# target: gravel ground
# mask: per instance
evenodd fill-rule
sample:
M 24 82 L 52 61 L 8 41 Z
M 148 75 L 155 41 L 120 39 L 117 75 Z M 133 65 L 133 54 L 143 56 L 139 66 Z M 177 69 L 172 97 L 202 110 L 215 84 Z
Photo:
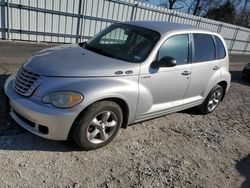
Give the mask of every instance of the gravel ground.
M 114 141 L 106 147 L 93 151 L 80 151 L 69 143 L 46 140 L 33 135 L 21 128 L 5 114 L 0 114 L 0 187 L 103 187 L 233 187 L 250 187 L 250 83 L 241 79 L 241 71 L 249 56 L 235 56 L 231 58 L 230 68 L 232 75 L 232 85 L 224 100 L 212 114 L 204 116 L 194 109 L 172 114 L 148 121 L 130 126 L 126 129 L 122 129 Z M 51 44 L 44 44 L 0 41 L 0 78 L 15 71 L 26 58 L 40 49 L 51 46 Z

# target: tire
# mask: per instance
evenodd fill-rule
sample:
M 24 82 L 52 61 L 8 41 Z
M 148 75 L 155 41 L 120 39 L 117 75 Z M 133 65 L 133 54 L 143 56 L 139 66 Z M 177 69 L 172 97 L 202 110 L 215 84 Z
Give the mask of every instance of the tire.
M 201 113 L 205 115 L 206 114 L 212 113 L 216 108 L 219 104 L 221 102 L 222 98 L 224 92 L 222 87 L 220 85 L 216 85 L 210 92 L 209 94 L 203 103 L 199 106 L 199 111 L 200 109 Z
M 242 79 L 247 80 L 249 80 L 250 78 L 249 74 L 248 76 L 247 73 L 243 73 L 242 75 Z
M 85 110 L 81 116 L 76 121 L 72 128 L 73 128 L 72 132 L 72 136 L 74 140 L 81 149 L 86 150 L 91 150 L 100 148 L 108 144 L 114 139 L 118 132 L 122 124 L 123 120 L 123 115 L 122 110 L 118 104 L 114 102 L 110 101 L 101 101 L 93 104 Z
M 245 79 L 247 79 L 247 77 L 246 73 L 243 72 L 242 74 L 242 78 Z
M 9 100 L 4 91 L 4 86 L 5 82 L 9 76 L 10 75 L 1 75 L 0 78 L 0 113 L 3 114 L 7 114 L 9 111 Z

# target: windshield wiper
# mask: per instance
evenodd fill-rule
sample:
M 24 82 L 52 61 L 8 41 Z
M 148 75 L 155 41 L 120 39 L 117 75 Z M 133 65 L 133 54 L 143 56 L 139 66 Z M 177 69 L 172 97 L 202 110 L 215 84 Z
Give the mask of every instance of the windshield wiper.
M 108 53 L 106 52 L 102 49 L 90 46 L 89 46 L 87 42 L 80 42 L 82 43 L 78 43 L 78 45 L 87 49 L 91 51 L 94 51 L 95 52 L 109 57 L 116 58 L 116 56 Z
M 86 47 L 87 49 L 95 52 L 109 57 L 116 58 L 116 56 L 108 53 L 106 52 L 102 49 L 94 47 L 87 45 Z
M 79 46 L 83 47 L 87 47 L 88 45 L 86 41 L 84 42 L 78 43 Z

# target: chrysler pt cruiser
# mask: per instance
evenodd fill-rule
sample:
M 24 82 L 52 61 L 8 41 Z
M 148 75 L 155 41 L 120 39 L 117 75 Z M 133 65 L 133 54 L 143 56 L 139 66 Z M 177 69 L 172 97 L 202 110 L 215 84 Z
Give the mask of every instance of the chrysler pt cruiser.
M 135 21 L 113 24 L 102 31 L 88 41 L 83 43 L 62 46 L 46 49 L 36 53 L 26 60 L 17 72 L 7 79 L 4 90 L 9 99 L 11 116 L 16 122 L 29 131 L 44 138 L 59 140 L 66 140 L 71 137 L 79 147 L 85 150 L 89 150 L 99 148 L 109 143 L 116 135 L 121 127 L 125 128 L 130 124 L 142 121 L 197 106 L 204 115 L 213 112 L 225 95 L 230 86 L 229 59 L 225 42 L 219 34 L 197 28 L 192 26 L 172 23 L 148 21 Z

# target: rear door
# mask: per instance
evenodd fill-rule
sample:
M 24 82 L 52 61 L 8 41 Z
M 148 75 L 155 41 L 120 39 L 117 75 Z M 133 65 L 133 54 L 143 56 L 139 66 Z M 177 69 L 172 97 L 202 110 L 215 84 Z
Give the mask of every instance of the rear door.
M 183 102 L 185 103 L 196 101 L 203 100 L 205 96 L 206 90 L 208 86 L 212 80 L 219 80 L 220 76 L 220 61 L 216 60 L 216 51 L 215 40 L 213 36 L 209 34 L 198 33 L 194 33 L 192 39 L 193 52 L 192 69 L 192 74 L 190 77 L 190 81 L 188 89 L 185 97 L 186 101 Z

